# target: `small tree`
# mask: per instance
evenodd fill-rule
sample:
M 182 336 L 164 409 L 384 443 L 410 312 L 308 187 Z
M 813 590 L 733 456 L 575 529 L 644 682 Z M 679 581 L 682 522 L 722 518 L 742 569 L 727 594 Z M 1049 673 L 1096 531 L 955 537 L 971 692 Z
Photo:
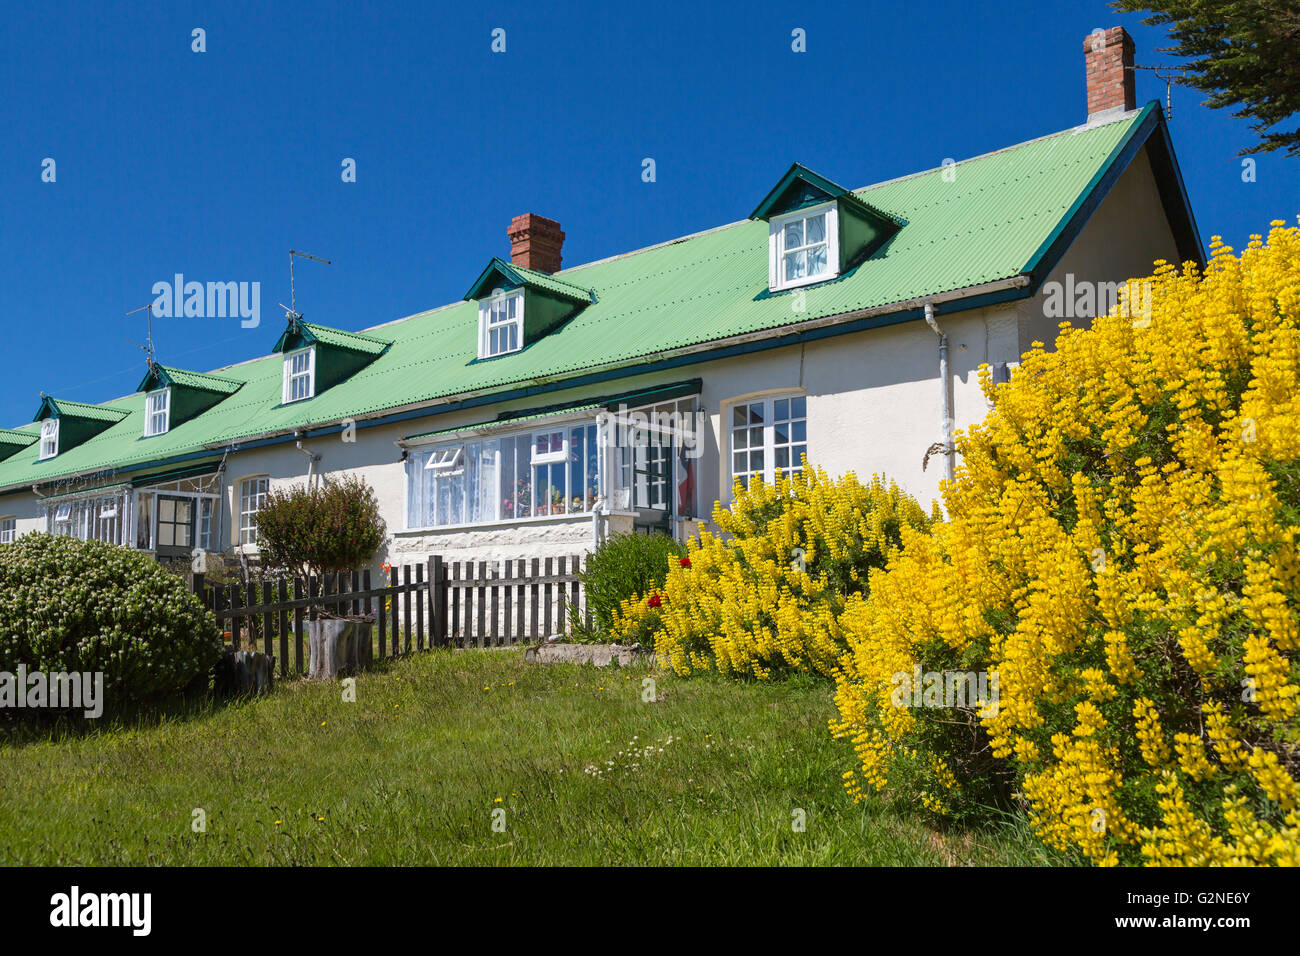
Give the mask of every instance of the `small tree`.
M 383 542 L 386 530 L 373 489 L 360 477 L 348 476 L 332 480 L 315 489 L 302 485 L 271 491 L 257 516 L 258 542 L 267 565 L 282 568 L 305 577 L 316 575 L 320 580 L 356 569 L 367 563 Z M 313 617 L 323 613 L 323 604 L 312 608 Z

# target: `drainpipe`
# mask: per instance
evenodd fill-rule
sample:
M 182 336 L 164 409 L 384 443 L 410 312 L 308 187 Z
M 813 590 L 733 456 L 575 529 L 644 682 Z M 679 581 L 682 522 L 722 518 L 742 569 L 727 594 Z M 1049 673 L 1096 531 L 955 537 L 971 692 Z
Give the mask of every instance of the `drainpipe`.
M 314 473 L 313 475 L 314 466 L 321 461 L 321 454 L 313 453 L 303 447 L 303 442 L 300 437 L 296 442 L 296 448 L 308 457 L 307 488 L 311 489 L 313 485 Z M 305 433 L 300 433 L 305 436 Z
M 924 302 L 924 316 L 926 324 L 939 337 L 939 371 L 941 390 L 941 427 L 944 461 L 944 478 L 951 483 L 954 476 L 954 457 L 952 427 L 953 423 L 950 415 L 951 401 L 951 385 L 948 356 L 948 338 L 935 319 L 934 307 L 931 299 Z
M 607 411 L 602 411 L 596 415 L 598 448 L 597 459 L 597 499 L 593 506 L 592 525 L 592 550 L 596 550 L 602 542 L 603 535 L 602 518 L 609 512 L 607 483 L 610 475 L 607 457 L 610 443 L 609 434 L 609 415 Z

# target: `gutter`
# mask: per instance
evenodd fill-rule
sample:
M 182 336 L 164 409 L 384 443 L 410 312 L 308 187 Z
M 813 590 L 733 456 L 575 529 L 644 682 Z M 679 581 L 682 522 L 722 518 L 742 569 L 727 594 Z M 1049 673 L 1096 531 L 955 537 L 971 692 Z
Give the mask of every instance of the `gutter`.
M 769 340 L 772 348 L 787 344 L 780 340 L 884 316 L 922 310 L 926 301 L 938 304 L 995 295 L 1022 296 L 1033 280 L 1029 274 L 1023 274 L 959 289 L 748 333 L 591 367 L 581 375 L 558 375 L 533 378 L 518 387 L 503 391 L 480 389 L 392 407 L 348 418 L 357 428 L 372 427 L 439 414 L 459 406 L 495 403 L 549 391 L 580 387 L 612 377 L 611 372 L 625 371 L 626 376 L 653 372 L 652 363 L 691 364 L 690 357 L 729 349 L 740 349 Z M 313 427 L 301 424 L 233 439 L 224 439 L 203 444 L 193 452 L 142 463 L 132 468 L 114 468 L 121 473 L 174 464 L 223 451 L 227 453 L 341 432 L 346 427 L 340 417 L 339 423 Z M 68 480 L 102 473 L 102 466 L 53 477 L 49 481 Z M 29 488 L 27 482 L 0 488 L 1 495 Z

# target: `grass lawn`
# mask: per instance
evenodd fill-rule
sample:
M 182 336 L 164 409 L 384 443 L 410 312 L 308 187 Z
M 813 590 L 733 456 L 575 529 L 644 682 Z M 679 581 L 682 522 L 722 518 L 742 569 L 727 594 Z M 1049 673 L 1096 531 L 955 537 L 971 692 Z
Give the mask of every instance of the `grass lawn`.
M 681 680 L 646 667 L 618 669 L 526 664 L 517 650 L 425 653 L 358 678 L 356 703 L 343 702 L 340 685 L 284 683 L 268 698 L 226 706 L 207 705 L 128 726 L 105 721 L 84 734 L 0 738 L 0 864 L 144 865 L 515 864 L 846 864 L 873 865 L 1034 864 L 1051 862 L 1022 826 L 940 833 L 926 818 L 900 815 L 879 802 L 852 805 L 839 784 L 849 750 L 826 730 L 832 710 L 830 686 L 801 678 L 774 684 L 738 684 L 707 677 Z M 642 703 L 642 679 L 653 672 L 662 701 Z M 191 829 L 195 807 L 206 813 L 206 833 Z M 504 832 L 493 830 L 493 810 L 504 810 Z M 806 830 L 794 830 L 795 810 L 805 811 Z

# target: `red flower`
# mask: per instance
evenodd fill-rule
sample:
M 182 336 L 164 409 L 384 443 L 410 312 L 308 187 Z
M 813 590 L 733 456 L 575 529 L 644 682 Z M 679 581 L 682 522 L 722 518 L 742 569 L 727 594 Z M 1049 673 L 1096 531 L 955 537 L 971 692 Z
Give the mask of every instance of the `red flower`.
M 680 561 L 680 567 L 685 568 L 691 568 L 691 561 L 689 557 L 683 557 Z
M 661 606 L 661 597 L 656 593 L 651 596 L 648 600 L 648 606 L 652 608 L 657 608 Z

